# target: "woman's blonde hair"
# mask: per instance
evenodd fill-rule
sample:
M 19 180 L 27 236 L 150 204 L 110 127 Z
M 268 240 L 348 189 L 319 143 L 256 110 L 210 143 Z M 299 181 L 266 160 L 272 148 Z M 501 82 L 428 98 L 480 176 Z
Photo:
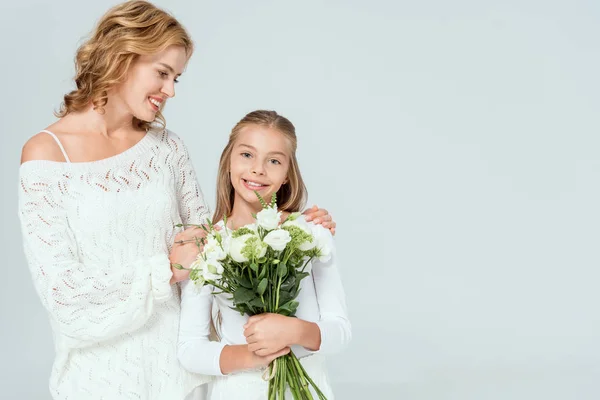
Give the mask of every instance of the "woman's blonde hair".
M 225 216 L 230 216 L 233 208 L 234 192 L 230 175 L 230 161 L 233 148 L 242 129 L 250 125 L 257 125 L 275 129 L 284 135 L 288 139 L 291 148 L 290 161 L 287 177 L 287 183 L 281 186 L 277 194 L 277 202 L 279 210 L 290 212 L 296 212 L 303 208 L 306 200 L 307 190 L 301 175 L 296 157 L 297 141 L 294 125 L 286 118 L 273 111 L 258 110 L 249 113 L 236 124 L 232 130 L 228 142 L 221 155 L 217 179 L 217 196 L 215 212 L 213 216 L 213 222 L 221 221 Z
M 99 21 L 90 38 L 79 47 L 75 59 L 76 72 L 75 81 L 77 88 L 64 96 L 64 100 L 56 117 L 63 117 L 70 113 L 85 110 L 91 102 L 95 109 L 102 113 L 107 102 L 108 91 L 116 85 L 124 81 L 133 62 L 141 55 L 150 55 L 158 53 L 172 45 L 183 46 L 189 59 L 193 52 L 193 42 L 183 26 L 170 14 L 146 1 L 135 0 L 122 3 L 110 9 Z M 152 123 L 134 118 L 134 125 L 146 130 Z M 164 126 L 166 121 L 159 111 L 154 119 Z

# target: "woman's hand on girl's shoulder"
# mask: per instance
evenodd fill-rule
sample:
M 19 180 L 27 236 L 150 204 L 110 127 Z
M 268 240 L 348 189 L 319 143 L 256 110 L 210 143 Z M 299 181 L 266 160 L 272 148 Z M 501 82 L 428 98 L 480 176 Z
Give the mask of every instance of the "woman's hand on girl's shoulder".
M 306 221 L 311 221 L 316 224 L 319 224 L 330 231 L 335 236 L 336 226 L 336 222 L 332 218 L 332 217 L 326 209 L 322 209 L 315 205 L 314 204 L 311 208 L 304 211 L 303 214 L 305 217 Z

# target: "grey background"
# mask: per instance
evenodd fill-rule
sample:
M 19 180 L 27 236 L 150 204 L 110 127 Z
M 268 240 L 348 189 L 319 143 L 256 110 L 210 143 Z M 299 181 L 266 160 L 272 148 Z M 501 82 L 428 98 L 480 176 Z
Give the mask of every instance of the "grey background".
M 596 1 L 469 1 L 218 1 L 156 1 L 174 13 L 190 31 L 198 48 L 166 111 L 168 127 L 182 136 L 190 148 L 199 179 L 212 208 L 217 161 L 231 127 L 247 112 L 259 108 L 274 108 L 291 119 L 298 128 L 300 164 L 310 191 L 310 202 L 328 208 L 338 222 L 337 242 L 355 337 L 348 351 L 330 358 L 329 368 L 339 399 L 600 399 L 600 319 L 598 312 L 600 213 L 598 138 L 600 4 Z M 46 316 L 35 293 L 22 252 L 16 200 L 20 148 L 29 137 L 50 124 L 64 93 L 72 87 L 73 57 L 78 44 L 113 1 L 29 1 L 3 1 L 0 10 L 1 53 L 1 154 L 3 287 L 0 291 L 2 331 L 0 369 L 2 399 L 48 399 L 47 381 L 53 356 L 52 338 Z

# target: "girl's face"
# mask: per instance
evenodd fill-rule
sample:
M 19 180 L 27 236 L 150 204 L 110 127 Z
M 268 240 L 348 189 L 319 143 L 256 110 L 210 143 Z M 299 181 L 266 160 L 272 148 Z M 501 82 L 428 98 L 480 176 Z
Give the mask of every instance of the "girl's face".
M 271 201 L 271 196 L 279 190 L 282 185 L 287 183 L 290 160 L 291 145 L 285 135 L 273 128 L 253 124 L 242 128 L 233 146 L 230 161 L 230 175 L 235 194 L 235 203 L 243 201 L 255 209 L 261 209 L 260 203 L 254 191 L 258 192 L 267 202 Z
M 125 82 L 117 87 L 115 94 L 132 115 L 140 120 L 150 122 L 154 120 L 158 111 L 162 109 L 167 99 L 175 96 L 175 84 L 182 73 L 187 61 L 186 53 L 183 47 L 172 45 L 161 52 L 153 55 L 139 56 L 132 65 Z

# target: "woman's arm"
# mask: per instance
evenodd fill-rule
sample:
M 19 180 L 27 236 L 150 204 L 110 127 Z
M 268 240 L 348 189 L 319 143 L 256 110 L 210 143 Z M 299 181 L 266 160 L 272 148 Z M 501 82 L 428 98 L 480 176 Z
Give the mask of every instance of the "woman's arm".
M 33 163 L 23 164 L 20 170 L 19 205 L 19 214 L 25 253 L 37 293 L 50 316 L 51 321 L 58 334 L 57 341 L 66 347 L 81 347 L 108 340 L 118 335 L 136 330 L 144 324 L 153 312 L 155 302 L 162 302 L 170 299 L 174 292 L 169 284 L 171 273 L 167 254 L 152 254 L 129 264 L 111 268 L 101 264 L 80 262 L 74 233 L 70 228 L 66 212 L 63 206 L 64 193 L 59 186 L 60 171 L 50 170 L 42 164 Z

